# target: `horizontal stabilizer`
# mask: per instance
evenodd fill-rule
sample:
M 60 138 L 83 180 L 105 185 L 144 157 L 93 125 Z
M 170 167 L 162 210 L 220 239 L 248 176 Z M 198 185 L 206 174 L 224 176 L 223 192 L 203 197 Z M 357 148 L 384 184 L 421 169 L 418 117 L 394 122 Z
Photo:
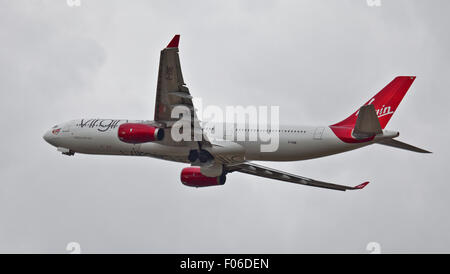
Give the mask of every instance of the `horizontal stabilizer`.
M 370 136 L 382 133 L 382 129 L 374 107 L 373 105 L 366 105 L 359 108 L 358 116 L 355 124 L 353 133 L 356 137 L 360 136 L 364 138 Z
M 432 153 L 432 152 L 416 147 L 402 142 L 397 140 L 391 139 L 386 139 L 379 142 L 377 143 L 384 145 L 393 147 L 397 148 L 411 151 L 421 153 Z

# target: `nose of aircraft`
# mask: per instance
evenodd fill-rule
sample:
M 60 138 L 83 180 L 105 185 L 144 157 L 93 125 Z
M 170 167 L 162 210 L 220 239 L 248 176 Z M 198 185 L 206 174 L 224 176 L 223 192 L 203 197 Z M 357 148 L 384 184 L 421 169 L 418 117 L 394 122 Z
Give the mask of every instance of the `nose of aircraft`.
M 49 142 L 50 136 L 49 135 L 49 131 L 46 131 L 44 135 L 43 134 L 43 139 L 47 142 Z
M 53 145 L 52 142 L 53 137 L 51 131 L 49 130 L 43 135 L 43 139 L 50 144 Z

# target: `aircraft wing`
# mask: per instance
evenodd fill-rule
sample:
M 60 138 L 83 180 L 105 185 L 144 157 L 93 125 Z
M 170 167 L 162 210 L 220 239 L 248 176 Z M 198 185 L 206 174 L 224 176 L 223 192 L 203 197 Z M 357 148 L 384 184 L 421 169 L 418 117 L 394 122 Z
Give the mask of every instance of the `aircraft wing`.
M 180 35 L 175 35 L 169 44 L 161 51 L 156 95 L 154 119 L 157 123 L 161 124 L 165 127 L 171 127 L 176 121 L 180 120 L 180 117 L 171 117 L 172 111 L 174 108 L 179 107 L 184 109 L 189 112 L 191 120 L 192 134 L 200 134 L 202 137 L 202 141 L 206 139 L 202 132 L 200 124 L 198 120 L 189 90 L 186 86 L 183 79 L 180 62 L 178 45 L 179 43 Z
M 344 191 L 349 190 L 353 190 L 362 189 L 370 182 L 365 182 L 361 184 L 354 187 L 323 182 L 316 180 L 292 174 L 274 169 L 252 163 L 246 162 L 239 164 L 231 165 L 227 166 L 227 171 L 232 172 L 236 171 L 253 175 L 287 182 L 298 184 L 329 189 Z

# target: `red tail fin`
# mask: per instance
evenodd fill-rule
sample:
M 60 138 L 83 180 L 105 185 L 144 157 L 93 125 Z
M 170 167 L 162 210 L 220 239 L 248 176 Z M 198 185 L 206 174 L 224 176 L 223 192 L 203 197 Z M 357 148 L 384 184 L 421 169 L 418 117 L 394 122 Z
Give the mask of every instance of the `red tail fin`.
M 381 126 L 383 130 L 393 115 L 404 96 L 414 81 L 416 77 L 414 76 L 399 76 L 393 80 L 384 88 L 367 102 L 363 105 L 374 105 Z M 343 126 L 354 127 L 358 115 L 358 111 L 357 111 L 344 120 L 338 123 L 332 126 Z

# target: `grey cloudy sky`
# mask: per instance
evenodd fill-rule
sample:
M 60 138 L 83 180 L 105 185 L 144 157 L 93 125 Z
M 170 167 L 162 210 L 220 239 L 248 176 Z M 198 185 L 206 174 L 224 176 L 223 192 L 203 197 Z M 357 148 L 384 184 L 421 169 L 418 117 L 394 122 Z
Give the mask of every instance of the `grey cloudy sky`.
M 450 252 L 450 186 L 448 176 L 450 130 L 447 104 L 450 100 L 448 79 L 450 74 L 449 1 L 381 0 L 381 7 L 369 7 L 365 0 L 257 1 L 139 1 L 81 0 L 80 7 L 69 7 L 65 1 L 1 0 L 0 5 L 0 99 L 2 133 L 0 139 L 0 252 L 45 252 L 64 253 L 68 242 L 79 242 L 83 252 L 177 252 L 262 253 L 345 252 L 366 253 L 367 242 L 379 242 L 383 252 Z M 58 122 L 84 117 L 153 119 L 159 52 L 177 32 L 181 34 L 180 55 L 185 80 L 193 95 L 203 99 L 204 104 L 229 105 L 279 105 L 281 121 L 288 124 L 327 125 L 346 117 L 397 75 L 414 75 L 418 77 L 387 128 L 401 131 L 400 140 L 431 150 L 434 154 L 422 155 L 377 145 L 321 159 L 288 163 L 269 163 L 272 167 L 322 180 L 353 185 L 370 179 L 371 183 L 364 191 L 340 192 L 305 187 L 239 174 L 229 174 L 226 186 L 201 189 L 187 188 L 180 183 L 179 174 L 184 165 L 149 158 L 76 155 L 72 157 L 63 156 L 42 139 L 43 132 Z

